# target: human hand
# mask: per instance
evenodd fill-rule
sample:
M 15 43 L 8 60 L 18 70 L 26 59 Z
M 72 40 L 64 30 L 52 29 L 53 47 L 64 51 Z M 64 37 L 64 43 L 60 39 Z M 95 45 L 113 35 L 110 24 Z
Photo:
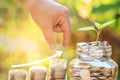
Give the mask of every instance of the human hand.
M 70 25 L 69 16 L 68 9 L 65 7 L 61 5 L 54 1 L 50 0 L 41 0 L 36 1 L 33 5 L 32 3 L 32 7 L 29 8 L 30 11 L 33 19 L 38 26 L 40 27 L 43 32 L 43 33 L 51 48 L 54 48 L 55 46 L 55 38 L 53 34 L 53 32 L 63 32 L 64 37 L 63 40 L 63 45 L 64 47 L 67 46 L 68 42 L 69 44 L 70 36 Z
M 31 14 L 32 18 L 35 22 L 41 29 L 45 37 L 51 48 L 54 48 L 56 44 L 55 42 L 55 38 L 53 34 L 55 32 L 62 32 L 63 34 L 63 45 L 65 48 L 68 44 L 70 40 L 70 28 L 69 13 L 68 9 L 64 6 L 52 0 L 34 0 L 34 2 L 33 3 L 28 5 L 27 7 L 28 7 Z M 30 1 L 32 0 L 27 0 Z

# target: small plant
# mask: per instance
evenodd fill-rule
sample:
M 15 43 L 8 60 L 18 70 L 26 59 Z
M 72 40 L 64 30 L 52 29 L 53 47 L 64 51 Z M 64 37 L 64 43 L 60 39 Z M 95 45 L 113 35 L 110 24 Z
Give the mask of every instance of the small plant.
M 101 24 L 97 22 L 94 22 L 94 26 L 90 26 L 79 28 L 78 30 L 82 31 L 91 30 L 95 31 L 97 35 L 96 42 L 98 42 L 99 38 L 100 35 L 103 29 L 104 28 L 114 22 L 116 21 L 114 20 L 106 22 L 102 24 Z

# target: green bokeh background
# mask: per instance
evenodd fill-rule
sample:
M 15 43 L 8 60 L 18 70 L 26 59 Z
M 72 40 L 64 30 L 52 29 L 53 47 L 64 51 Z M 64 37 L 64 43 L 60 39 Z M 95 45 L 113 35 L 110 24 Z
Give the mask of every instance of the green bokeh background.
M 46 58 L 55 54 L 55 49 L 50 49 L 40 29 L 34 22 L 31 18 L 29 13 L 27 9 L 23 6 L 20 4 L 15 1 L 17 0 L 0 0 L 0 80 L 7 80 L 8 78 L 8 73 L 11 68 L 12 63 L 13 64 L 17 64 L 30 62 L 35 61 Z M 100 36 L 100 40 L 103 41 L 107 41 L 112 45 L 113 53 L 111 57 L 114 60 L 120 65 L 120 0 L 55 0 L 58 2 L 68 7 L 70 11 L 71 28 L 72 30 L 71 37 L 71 41 L 68 47 L 64 49 L 63 53 L 64 54 L 60 57 L 68 60 L 68 61 L 72 60 L 75 56 L 75 53 L 76 43 L 80 42 L 84 42 L 93 41 L 96 39 L 96 35 L 93 31 L 89 31 L 81 32 L 77 30 L 78 28 L 86 26 L 93 25 L 93 21 L 98 21 L 96 22 L 102 23 L 115 19 L 116 19 L 116 22 L 110 25 L 103 30 L 101 35 Z M 57 34 L 60 36 L 56 36 L 56 34 L 55 34 L 58 44 L 61 44 L 62 38 L 61 34 Z M 49 66 L 48 62 L 45 62 L 41 64 L 37 64 L 40 65 Z M 29 70 L 29 65 L 28 67 L 24 67 L 24 69 Z M 118 80 L 120 80 L 120 76 L 118 76 Z

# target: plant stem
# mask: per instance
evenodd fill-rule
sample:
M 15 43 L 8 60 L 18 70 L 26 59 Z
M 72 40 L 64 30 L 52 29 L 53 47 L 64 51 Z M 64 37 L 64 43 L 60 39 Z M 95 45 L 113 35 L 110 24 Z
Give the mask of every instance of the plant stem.
M 98 44 L 99 37 L 99 33 L 97 31 L 97 36 L 96 41 Z
M 97 40 L 96 38 L 97 44 L 101 33 L 103 29 L 99 29 L 97 33 Z

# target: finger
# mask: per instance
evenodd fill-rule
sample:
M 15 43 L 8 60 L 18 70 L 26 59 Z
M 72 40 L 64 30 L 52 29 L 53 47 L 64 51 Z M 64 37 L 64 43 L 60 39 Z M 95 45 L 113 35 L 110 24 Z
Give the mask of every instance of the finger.
M 53 31 L 58 32 L 63 32 L 63 30 L 60 25 L 57 25 L 53 27 Z
M 45 28 L 45 26 L 43 30 L 42 28 L 43 33 L 45 37 L 45 38 L 50 46 L 51 48 L 55 48 L 55 40 L 52 28 L 48 26 L 48 27 Z
M 61 26 L 63 30 L 63 46 L 66 47 L 70 41 L 71 33 L 70 21 L 69 18 L 64 18 L 63 20 L 63 24 Z

